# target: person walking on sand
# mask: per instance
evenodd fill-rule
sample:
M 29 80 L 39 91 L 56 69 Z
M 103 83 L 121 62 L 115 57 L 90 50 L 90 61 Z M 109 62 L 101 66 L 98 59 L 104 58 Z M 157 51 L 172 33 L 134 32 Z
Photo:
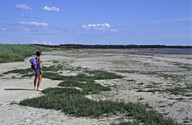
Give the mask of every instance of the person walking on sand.
M 42 89 L 39 89 L 41 81 L 42 81 L 42 67 L 41 56 L 40 58 L 41 54 L 41 51 L 37 51 L 36 53 L 37 57 L 36 56 L 37 64 L 37 68 L 38 69 L 34 70 L 35 74 L 34 85 L 34 91 L 35 89 L 38 91 Z M 36 84 L 38 78 L 37 88 L 36 88 Z

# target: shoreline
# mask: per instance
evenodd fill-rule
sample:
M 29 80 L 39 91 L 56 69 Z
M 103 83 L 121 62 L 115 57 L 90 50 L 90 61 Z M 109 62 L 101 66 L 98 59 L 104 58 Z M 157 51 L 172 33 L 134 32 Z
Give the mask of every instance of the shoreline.
M 159 48 L 161 49 L 156 48 L 152 49 L 145 48 L 141 49 L 99 49 L 95 50 L 96 52 L 105 53 L 123 54 L 134 54 L 149 55 L 192 55 L 192 49 L 174 49 L 166 48 L 168 49 L 163 49 Z M 175 51 L 172 51 L 173 50 Z

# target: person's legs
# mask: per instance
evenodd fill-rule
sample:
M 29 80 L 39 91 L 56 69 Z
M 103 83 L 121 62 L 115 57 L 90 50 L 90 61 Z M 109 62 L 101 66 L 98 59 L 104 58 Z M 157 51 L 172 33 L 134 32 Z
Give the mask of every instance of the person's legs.
M 42 74 L 39 72 L 38 74 L 37 72 L 38 80 L 37 88 L 39 88 L 40 84 L 42 80 Z
M 37 77 L 37 73 L 35 73 L 34 84 L 34 91 L 36 87 Z

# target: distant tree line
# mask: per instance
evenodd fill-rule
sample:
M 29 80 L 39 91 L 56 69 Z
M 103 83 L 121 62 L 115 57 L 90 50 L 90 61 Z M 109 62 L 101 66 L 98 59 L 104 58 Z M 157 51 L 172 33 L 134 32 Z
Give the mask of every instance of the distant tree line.
M 152 49 L 157 48 L 157 49 L 170 48 L 174 48 L 183 49 L 192 48 L 192 46 L 175 46 L 159 45 L 91 45 L 75 44 L 70 44 L 54 45 L 47 45 L 35 44 L 35 45 L 48 47 L 55 48 L 59 48 L 74 49 L 144 49 L 148 48 Z

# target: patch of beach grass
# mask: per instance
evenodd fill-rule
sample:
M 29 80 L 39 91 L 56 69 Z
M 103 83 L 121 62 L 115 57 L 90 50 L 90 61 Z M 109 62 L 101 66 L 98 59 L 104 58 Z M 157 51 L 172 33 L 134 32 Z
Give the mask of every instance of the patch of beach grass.
M 41 46 L 33 45 L 18 45 L 4 44 L 0 44 L 0 63 L 10 62 L 19 61 L 24 61 L 25 58 L 30 56 L 35 55 L 36 51 L 48 51 L 55 50 L 56 48 L 53 49 L 53 48 Z
M 172 94 L 177 95 L 181 95 L 185 96 L 187 92 L 189 92 L 190 91 L 188 87 L 182 87 L 184 88 L 178 87 L 176 87 L 172 89 L 166 89 L 166 91 L 171 93 Z
M 25 69 L 17 69 L 8 71 L 2 74 L 4 74 L 16 73 L 23 74 L 28 74 L 32 72 L 32 68 L 29 68 Z
M 185 64 L 179 67 L 187 70 L 187 71 L 191 71 L 192 67 L 192 65 L 190 64 Z
M 142 89 L 138 89 L 140 90 L 137 90 L 137 92 L 146 92 L 146 91 Z
M 144 85 L 144 83 L 138 83 L 138 85 Z
M 64 80 L 64 76 L 61 75 L 57 73 L 53 72 L 43 72 L 43 78 L 47 78 L 53 80 Z
M 51 77 L 50 80 L 52 77 L 50 76 L 56 77 L 60 77 L 60 79 L 57 79 L 59 80 L 61 79 L 62 81 L 61 77 L 63 76 L 60 76 L 57 72 L 62 69 L 63 66 L 59 64 L 60 65 L 54 66 L 48 66 L 50 67 L 43 66 L 43 72 L 44 78 L 47 78 Z M 3 73 L 3 75 L 9 74 L 12 73 L 21 74 L 22 76 L 20 77 L 30 77 L 34 76 L 33 70 L 32 68 L 29 68 L 25 69 L 17 69 L 8 71 Z
M 181 97 L 182 98 L 175 98 L 175 100 L 181 101 L 185 99 Z
M 32 68 L 29 68 L 25 69 L 17 69 L 8 71 L 3 73 L 3 75 L 5 75 L 13 73 L 17 74 L 21 74 L 21 77 L 30 77 L 34 76 L 34 74 Z M 12 79 L 19 78 L 17 77 L 12 77 Z
M 133 79 L 129 79 L 126 81 L 131 82 L 135 82 L 137 81 Z
M 78 78 L 79 80 L 79 76 L 83 76 L 84 78 L 86 77 L 88 77 L 83 74 L 79 74 L 77 78 L 72 79 L 69 77 L 67 77 L 64 81 L 59 84 L 59 86 L 68 87 L 77 87 L 82 88 L 82 93 L 87 94 L 95 94 L 100 92 L 101 91 L 109 91 L 112 89 L 108 86 L 103 86 L 99 84 L 97 84 L 94 80 L 89 78 L 87 80 L 85 79 L 81 79 L 81 77 L 79 81 Z
M 154 88 L 156 86 L 150 85 L 146 85 L 145 88 Z
M 56 65 L 52 66 L 48 66 L 50 67 L 43 66 L 43 71 L 48 72 L 58 72 L 58 71 L 63 69 L 63 65 L 59 64 L 58 65 L 54 66 Z
M 63 76 L 57 73 L 51 72 L 45 72 L 44 74 L 44 78 L 48 78 L 54 80 L 61 80 L 72 79 L 76 79 L 76 81 L 89 81 L 94 80 L 107 79 L 111 79 L 122 78 L 122 76 L 118 75 L 117 74 L 103 71 L 99 71 L 93 75 L 89 76 L 86 75 L 82 73 L 80 73 L 76 76 Z
M 175 95 L 189 96 L 190 95 L 186 93 L 190 92 L 190 88 L 188 87 L 182 87 L 184 88 L 178 87 L 174 87 L 176 88 L 168 88 L 163 90 L 159 89 L 153 89 L 155 88 L 147 90 L 144 90 L 140 89 L 136 91 L 139 92 L 152 92 L 153 93 L 158 92 L 163 93 L 164 92 L 165 93 L 169 93 Z M 149 87 L 147 88 L 151 88 L 153 87 Z
M 64 112 L 73 116 L 80 117 L 96 117 L 94 118 L 100 117 L 105 114 L 111 113 L 115 114 L 118 112 L 123 112 L 127 114 L 129 116 L 133 117 L 138 121 L 145 124 L 167 125 L 177 125 L 177 123 L 176 123 L 170 119 L 165 118 L 157 112 L 153 110 L 147 110 L 143 105 L 139 104 L 129 103 L 118 102 L 108 101 L 110 100 L 104 101 L 101 100 L 97 101 L 91 100 L 85 97 L 83 92 L 79 90 L 72 88 L 50 88 L 45 90 L 42 92 L 46 95 L 43 96 L 31 99 L 26 99 L 19 103 L 25 106 L 30 106 L 38 108 L 53 109 L 60 110 Z
M 191 71 L 192 67 L 192 65 L 188 63 L 184 63 L 176 62 L 170 62 L 170 63 L 179 67 L 180 68 L 182 68 L 188 71 Z
M 116 76 L 111 77 L 108 76 L 110 73 L 107 75 L 103 75 L 103 74 L 107 72 L 102 72 L 101 78 L 97 73 L 92 73 L 98 76 L 96 77 L 92 76 L 88 76 L 84 74 L 79 74 L 76 76 L 62 76 L 56 73 L 52 73 L 50 72 L 49 78 L 54 79 L 59 79 L 64 81 L 59 84 L 59 86 L 70 87 L 78 87 L 82 89 L 83 90 L 78 90 L 74 88 L 52 88 L 46 89 L 42 91 L 45 95 L 40 97 L 30 99 L 26 99 L 22 101 L 19 103 L 20 105 L 36 107 L 38 108 L 53 109 L 60 110 L 64 112 L 73 116 L 80 117 L 101 117 L 105 114 L 116 114 L 117 112 L 121 112 L 133 117 L 138 121 L 141 123 L 149 124 L 176 125 L 176 124 L 173 120 L 164 118 L 164 117 L 155 111 L 153 110 L 147 110 L 143 105 L 139 104 L 119 102 L 115 102 L 108 100 L 102 101 L 104 100 L 94 101 L 96 100 L 91 100 L 85 97 L 85 95 L 89 94 L 98 93 L 102 91 L 109 91 L 111 87 L 105 86 L 103 86 L 94 82 L 94 80 L 103 78 L 104 79 L 115 78 L 119 78 L 119 76 L 114 77 Z
M 87 73 L 95 75 L 93 76 L 95 80 L 105 79 L 109 79 L 120 78 L 124 78 L 120 75 L 118 75 L 114 73 L 103 71 L 99 70 L 96 70 L 92 71 L 87 71 Z
M 54 65 L 55 64 L 58 64 L 60 62 L 56 60 L 53 60 Z
M 113 123 L 109 125 L 140 125 L 140 123 L 136 121 L 132 122 L 121 122 L 117 124 Z
M 115 103 L 111 101 L 94 101 L 87 98 L 85 98 L 84 93 L 80 92 L 80 90 L 69 88 L 54 88 L 50 89 L 47 89 L 42 92 L 45 93 L 45 96 L 38 97 L 33 99 L 28 99 L 21 102 L 19 103 L 22 105 L 32 106 L 34 107 L 41 108 L 52 109 L 61 110 L 68 114 L 70 114 L 77 117 L 98 117 L 105 113 L 114 112 L 114 113 L 119 110 L 123 110 L 122 107 L 123 105 L 119 103 Z
M 169 71 L 145 71 L 131 70 L 116 70 L 116 72 L 128 73 L 132 74 L 136 74 L 149 75 L 159 77 L 165 78 L 163 79 L 167 80 L 171 80 L 176 82 L 180 82 L 184 80 L 182 79 L 186 76 L 182 75 L 178 75 L 170 74 L 166 74 L 166 72 L 171 72 Z

